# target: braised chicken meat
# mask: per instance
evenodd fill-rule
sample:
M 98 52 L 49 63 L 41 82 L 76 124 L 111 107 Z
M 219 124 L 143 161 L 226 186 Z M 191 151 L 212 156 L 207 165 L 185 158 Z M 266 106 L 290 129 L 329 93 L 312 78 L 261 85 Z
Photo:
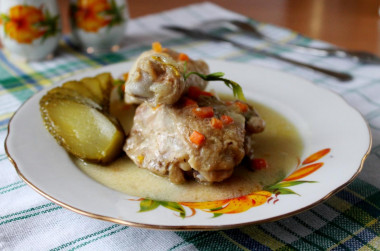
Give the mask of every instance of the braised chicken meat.
M 132 129 L 124 149 L 128 156 L 140 167 L 145 168 L 157 174 L 164 176 L 169 176 L 170 181 L 174 183 L 184 183 L 188 177 L 193 177 L 198 181 L 211 183 L 223 181 L 232 175 L 234 169 L 242 160 L 246 154 L 254 154 L 250 143 L 252 134 L 264 131 L 264 122 L 250 106 L 239 101 L 227 104 L 213 96 L 202 96 L 196 101 L 185 97 L 174 105 L 162 105 L 154 109 L 144 102 L 137 108 Z
M 139 104 L 143 102 L 146 102 L 154 107 L 160 104 L 173 104 L 177 102 L 190 86 L 195 86 L 203 90 L 207 85 L 207 81 L 200 79 L 196 76 L 191 76 L 185 81 L 182 75 L 185 69 L 190 72 L 193 71 L 205 74 L 209 73 L 208 65 L 202 60 L 195 60 L 189 59 L 185 60 L 181 60 L 180 53 L 169 49 L 164 49 L 159 52 L 152 50 L 142 53 L 137 59 L 135 63 L 130 70 L 128 79 L 125 84 L 125 102 L 129 104 Z
M 183 59 L 178 52 L 167 49 L 158 52 L 153 50 L 144 53 L 139 57 L 129 73 L 128 79 L 125 86 L 125 102 L 139 104 L 134 117 L 133 126 L 126 141 L 124 150 L 129 157 L 138 166 L 161 176 L 168 176 L 171 182 L 179 184 L 191 179 L 206 183 L 220 182 L 230 177 L 235 169 L 242 161 L 245 156 L 253 159 L 254 151 L 252 147 L 252 135 L 264 131 L 265 122 L 250 105 L 240 100 L 226 102 L 221 100 L 215 95 L 204 90 L 207 85 L 207 73 L 211 80 L 217 79 L 225 81 L 229 81 L 220 77 L 222 73 L 209 74 L 209 69 L 206 63 L 200 60 Z M 184 74 L 188 71 L 198 74 Z M 237 83 L 230 81 L 234 85 L 240 87 Z

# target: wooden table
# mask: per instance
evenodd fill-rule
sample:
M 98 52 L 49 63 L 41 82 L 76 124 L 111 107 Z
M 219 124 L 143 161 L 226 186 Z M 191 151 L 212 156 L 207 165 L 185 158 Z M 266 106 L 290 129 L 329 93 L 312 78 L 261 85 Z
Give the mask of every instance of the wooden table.
M 289 28 L 312 38 L 326 41 L 348 49 L 365 50 L 380 55 L 380 19 L 379 12 L 380 0 L 232 0 L 210 0 L 218 5 L 260 21 L 269 23 Z M 158 1 L 146 0 L 128 0 L 131 18 L 134 18 L 198 2 L 203 2 L 200 0 L 162 0 Z M 66 10 L 66 0 L 60 0 L 61 7 L 65 13 Z M 65 32 L 69 31 L 67 20 L 64 20 Z

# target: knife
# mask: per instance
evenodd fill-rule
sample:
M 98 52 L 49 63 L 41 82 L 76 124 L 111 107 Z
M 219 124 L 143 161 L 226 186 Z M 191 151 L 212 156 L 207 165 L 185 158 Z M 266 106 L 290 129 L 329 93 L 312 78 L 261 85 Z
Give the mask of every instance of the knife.
M 197 29 L 190 29 L 182 27 L 170 25 L 167 25 L 162 28 L 180 33 L 198 39 L 202 39 L 214 41 L 219 42 L 223 42 L 228 43 L 236 47 L 247 51 L 252 53 L 257 54 L 263 55 L 269 57 L 302 67 L 310 69 L 324 74 L 337 79 L 343 82 L 349 81 L 354 78 L 349 74 L 341 72 L 338 72 L 301 62 L 281 56 L 274 53 L 269 52 L 260 50 L 234 41 L 227 38 L 208 33 L 202 31 Z

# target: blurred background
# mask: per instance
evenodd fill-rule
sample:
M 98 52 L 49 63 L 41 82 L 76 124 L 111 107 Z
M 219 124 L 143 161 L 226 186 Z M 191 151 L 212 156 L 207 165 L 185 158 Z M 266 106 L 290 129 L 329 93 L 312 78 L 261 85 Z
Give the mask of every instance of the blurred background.
M 242 14 L 257 20 L 288 28 L 315 39 L 323 40 L 348 49 L 361 50 L 365 50 L 380 55 L 380 21 L 379 12 L 380 0 L 233 0 L 211 0 L 208 2 L 213 2 L 225 8 Z M 204 2 L 200 0 L 162 0 L 158 1 L 146 0 L 128 0 L 129 10 L 131 18 L 136 18 L 153 13 L 164 11 L 170 9 L 195 3 Z M 62 13 L 67 13 L 68 9 L 68 0 L 60 0 Z M 67 18 L 63 20 L 64 28 L 64 32 L 69 32 L 69 27 Z

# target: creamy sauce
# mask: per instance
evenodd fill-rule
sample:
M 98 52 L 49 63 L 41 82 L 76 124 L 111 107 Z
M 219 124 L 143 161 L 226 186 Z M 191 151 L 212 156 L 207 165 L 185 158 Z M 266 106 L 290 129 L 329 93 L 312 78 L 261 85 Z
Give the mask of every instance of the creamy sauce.
M 185 202 L 212 201 L 242 196 L 260 190 L 265 186 L 270 185 L 282 180 L 285 177 L 295 168 L 298 162 L 298 158 L 302 155 L 303 143 L 301 138 L 294 125 L 289 122 L 286 118 L 277 112 L 267 107 L 257 103 L 250 102 L 263 118 L 266 122 L 266 127 L 263 133 L 254 135 L 254 140 L 255 158 L 265 158 L 269 165 L 267 169 L 253 171 L 246 167 L 240 166 L 236 168 L 233 175 L 228 179 L 218 184 L 206 185 L 200 184 L 195 181 L 191 181 L 185 184 L 177 185 L 169 182 L 168 178 L 158 176 L 145 169 L 138 168 L 126 155 L 107 166 L 103 166 L 87 163 L 80 160 L 75 160 L 78 167 L 90 177 L 106 186 L 129 195 L 157 200 Z

